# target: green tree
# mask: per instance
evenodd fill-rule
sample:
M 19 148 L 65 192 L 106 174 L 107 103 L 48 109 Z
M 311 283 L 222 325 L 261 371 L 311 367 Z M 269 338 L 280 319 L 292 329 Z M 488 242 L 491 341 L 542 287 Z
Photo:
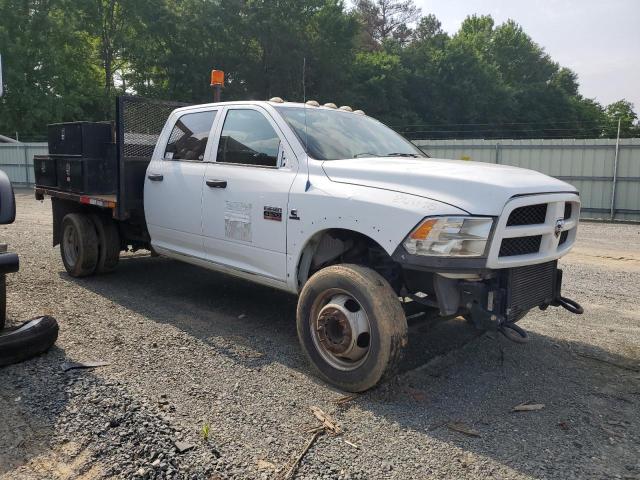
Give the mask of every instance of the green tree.
M 606 107 L 605 112 L 607 123 L 603 135 L 607 137 L 617 137 L 618 122 L 620 121 L 620 133 L 621 137 L 625 137 L 640 136 L 640 125 L 638 122 L 638 116 L 634 110 L 634 106 L 631 102 L 623 100 L 612 103 Z
M 44 128 L 47 123 L 83 118 L 92 119 L 102 117 L 99 90 L 99 70 L 91 63 L 92 39 L 81 29 L 78 16 L 73 13 L 73 2 L 69 0 L 0 0 L 0 44 L 2 48 L 5 95 L 0 101 L 0 132 L 10 133 L 19 131 L 24 139 L 36 138 L 41 140 L 45 132 Z
M 403 43 L 409 39 L 412 33 L 408 25 L 419 20 L 421 12 L 420 8 L 416 7 L 413 0 L 357 0 L 355 3 L 355 9 L 361 19 L 364 31 L 369 38 L 368 45 L 374 45 L 393 38 Z
M 198 103 L 212 99 L 208 79 L 211 68 L 221 68 L 227 73 L 223 99 L 265 99 L 276 95 L 292 101 L 307 98 L 352 105 L 402 129 L 410 125 L 415 136 L 456 137 L 556 137 L 615 136 L 618 118 L 622 118 L 622 136 L 640 135 L 636 113 L 630 103 L 622 100 L 605 108 L 580 94 L 577 74 L 559 65 L 513 20 L 497 25 L 491 16 L 470 15 L 453 36 L 448 35 L 434 15 L 422 15 L 412 0 L 356 0 L 351 10 L 340 0 L 0 0 L 0 45 L 3 53 L 6 96 L 0 100 L 0 132 L 45 133 L 45 124 L 64 120 L 112 118 L 113 97 L 121 92 Z

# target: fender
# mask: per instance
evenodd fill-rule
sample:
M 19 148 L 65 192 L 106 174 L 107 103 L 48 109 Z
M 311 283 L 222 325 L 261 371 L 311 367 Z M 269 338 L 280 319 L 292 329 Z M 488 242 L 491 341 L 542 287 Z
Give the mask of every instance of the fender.
M 411 231 L 424 217 L 439 215 L 465 215 L 464 211 L 447 204 L 409 194 L 356 185 L 345 186 L 331 181 L 323 174 L 310 176 L 311 187 L 304 191 L 296 181 L 291 191 L 289 203 L 292 208 L 296 208 L 299 220 L 289 220 L 287 228 L 287 270 L 289 274 L 288 284 L 291 290 L 297 292 L 299 288 L 298 270 L 308 246 L 321 232 L 336 229 L 354 232 L 370 239 L 379 245 L 390 255 Z

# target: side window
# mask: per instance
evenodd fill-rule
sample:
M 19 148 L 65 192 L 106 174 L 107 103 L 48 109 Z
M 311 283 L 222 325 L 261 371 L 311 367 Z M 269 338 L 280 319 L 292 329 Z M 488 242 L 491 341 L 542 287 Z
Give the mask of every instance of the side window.
M 171 133 L 165 150 L 164 157 L 165 160 L 181 160 L 202 161 L 203 159 L 210 131 L 216 115 L 216 111 L 207 111 L 203 112 L 183 114 L 177 121 Z
M 229 110 L 225 120 L 217 152 L 217 162 L 277 167 L 277 159 L 280 143 L 280 139 L 266 118 L 260 112 L 253 110 L 239 109 L 237 110 Z

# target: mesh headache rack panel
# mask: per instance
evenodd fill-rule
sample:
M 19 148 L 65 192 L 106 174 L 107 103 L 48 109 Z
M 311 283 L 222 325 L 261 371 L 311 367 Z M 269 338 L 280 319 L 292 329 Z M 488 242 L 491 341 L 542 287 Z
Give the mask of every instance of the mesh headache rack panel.
M 118 188 L 118 217 L 124 219 L 143 211 L 143 196 L 144 178 L 147 166 L 154 151 L 155 145 L 168 117 L 173 110 L 189 104 L 171 101 L 155 100 L 131 96 L 122 96 L 117 98 L 116 109 L 116 130 L 118 150 L 119 183 Z

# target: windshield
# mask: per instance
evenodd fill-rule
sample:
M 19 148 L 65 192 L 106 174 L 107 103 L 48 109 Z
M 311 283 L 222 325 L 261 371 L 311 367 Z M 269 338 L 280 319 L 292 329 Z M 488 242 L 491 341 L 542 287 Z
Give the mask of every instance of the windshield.
M 275 107 L 295 132 L 303 145 L 308 155 L 319 160 L 333 160 L 366 157 L 397 156 L 426 157 L 424 153 L 403 137 L 391 129 L 371 117 L 337 110 L 328 110 L 315 107 L 306 108 L 300 107 Z

